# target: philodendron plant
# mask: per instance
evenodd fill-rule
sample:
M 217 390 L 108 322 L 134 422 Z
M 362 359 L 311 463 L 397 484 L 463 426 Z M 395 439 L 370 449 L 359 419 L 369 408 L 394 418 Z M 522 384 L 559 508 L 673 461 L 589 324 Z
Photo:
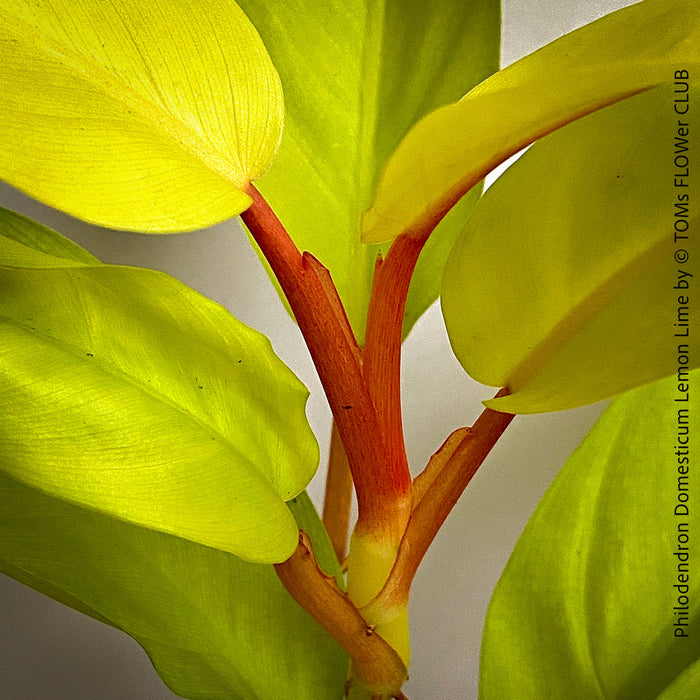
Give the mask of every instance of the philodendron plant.
M 691 567 L 697 548 L 691 432 L 699 410 L 692 370 L 699 365 L 695 262 L 698 258 L 696 154 L 700 23 L 696 0 L 645 0 L 590 24 L 498 71 L 500 8 L 495 0 L 288 2 L 284 0 L 0 0 L 0 178 L 53 207 L 102 226 L 158 234 L 192 231 L 239 215 L 309 348 L 334 418 L 322 520 L 304 491 L 320 460 L 304 411 L 308 392 L 261 335 L 174 278 L 153 270 L 106 264 L 59 234 L 7 209 L 0 212 L 0 571 L 137 639 L 172 692 L 191 699 L 401 699 L 410 661 L 408 603 L 412 580 L 430 543 L 480 465 L 516 414 L 563 410 L 619 395 L 564 468 L 522 536 L 491 601 L 482 645 L 481 698 L 659 698 L 681 700 L 700 696 L 700 587 Z M 496 389 L 477 421 L 446 436 L 427 464 L 409 468 L 401 424 L 400 346 L 415 322 L 439 295 L 453 351 L 470 377 Z M 530 144 L 534 144 L 482 197 L 480 183 L 491 170 Z M 348 543 L 353 490 L 358 513 Z

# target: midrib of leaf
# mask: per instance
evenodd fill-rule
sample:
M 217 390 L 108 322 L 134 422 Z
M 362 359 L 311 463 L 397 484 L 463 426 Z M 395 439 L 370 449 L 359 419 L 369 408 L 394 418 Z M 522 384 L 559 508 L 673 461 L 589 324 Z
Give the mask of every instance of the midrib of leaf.
M 263 474 L 257 466 L 253 463 L 232 444 L 228 437 L 203 421 L 185 407 L 176 403 L 170 398 L 145 385 L 113 364 L 101 361 L 96 354 L 87 364 L 99 372 L 115 378 L 121 383 L 128 384 L 158 403 L 165 405 L 193 423 L 207 435 L 218 440 L 226 446 L 237 458 L 245 461 L 248 468 L 255 470 L 263 481 L 270 484 L 277 494 L 277 491 L 270 478 Z M 0 313 L 0 319 L 16 327 L 26 334 L 40 338 L 49 345 L 57 348 L 66 354 L 84 360 L 85 354 L 82 350 L 63 340 L 58 339 L 32 328 L 26 324 Z
M 672 248 L 672 241 L 666 236 L 637 255 L 629 262 L 608 276 L 608 278 L 574 305 L 566 316 L 562 318 L 525 358 L 512 370 L 506 384 L 512 392 L 517 391 L 539 372 L 566 343 L 589 321 L 610 304 L 628 287 L 659 260 L 663 254 Z
M 57 58 L 77 79 L 88 83 L 113 101 L 120 104 L 129 112 L 135 113 L 157 132 L 164 134 L 168 142 L 177 146 L 198 162 L 239 189 L 243 189 L 248 183 L 240 163 L 236 162 L 235 167 L 229 163 L 235 156 L 222 154 L 208 139 L 175 117 L 165 109 L 148 100 L 136 91 L 127 83 L 105 69 L 91 62 L 62 43 L 42 33 L 18 17 L 10 15 L 0 9 L 0 23 L 16 39 Z
M 355 331 L 361 345 L 363 344 L 366 307 L 377 249 L 363 244 L 360 239 L 360 214 L 369 203 L 374 172 L 374 145 L 377 117 L 377 103 L 380 83 L 382 34 L 385 2 L 367 3 L 361 8 L 364 12 L 364 23 L 359 50 L 360 71 L 356 78 L 358 114 L 351 133 L 354 142 L 355 164 L 349 183 L 351 187 L 345 200 L 339 198 L 333 187 L 327 189 L 339 208 L 345 212 L 345 224 L 349 230 L 340 232 L 339 239 L 346 248 L 353 272 L 353 283 L 343 289 L 349 317 L 355 326 Z M 313 165 L 314 159 L 310 157 L 309 162 Z

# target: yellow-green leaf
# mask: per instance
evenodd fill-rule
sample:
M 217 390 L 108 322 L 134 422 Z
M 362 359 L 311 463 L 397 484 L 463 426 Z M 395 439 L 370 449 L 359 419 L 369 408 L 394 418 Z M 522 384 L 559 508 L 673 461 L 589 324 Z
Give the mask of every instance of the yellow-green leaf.
M 209 225 L 241 212 L 251 201 L 241 189 L 264 172 L 273 158 L 280 138 L 283 112 L 280 82 L 256 31 L 233 0 L 172 0 L 93 2 L 86 0 L 0 0 L 0 177 L 39 200 L 89 221 L 117 228 L 153 232 L 182 231 Z
M 278 157 L 258 185 L 300 249 L 312 252 L 330 270 L 358 339 L 362 343 L 373 269 L 379 247 L 360 244 L 360 215 L 370 202 L 382 166 L 412 125 L 431 110 L 458 98 L 498 68 L 500 4 L 497 0 L 308 0 L 293 3 L 264 0 L 238 0 L 265 42 L 284 85 L 286 109 L 285 129 Z M 441 272 L 452 244 L 477 197 L 476 193 L 461 205 L 461 217 L 446 223 L 424 252 L 412 281 L 406 311 L 405 332 L 437 297 Z
M 372 207 L 363 217 L 363 240 L 369 244 L 389 240 L 404 232 L 411 233 L 428 229 L 489 171 L 528 144 L 567 123 L 604 106 L 660 84 L 674 81 L 674 71 L 700 68 L 700 13 L 696 0 L 647 0 L 609 15 L 563 37 L 485 80 L 458 102 L 438 109 L 423 119 L 407 134 L 386 165 Z
M 0 571 L 69 606 L 128 633 L 145 649 L 162 679 L 179 697 L 200 700 L 340 700 L 348 663 L 347 655 L 287 593 L 270 565 L 253 564 L 228 553 L 113 518 L 105 514 L 59 500 L 10 479 L 0 472 Z M 329 551 L 323 566 L 330 573 L 340 573 L 322 524 L 304 492 L 289 505 L 299 525 L 312 534 L 315 551 Z
M 53 258 L 45 251 L 63 246 L 57 235 L 53 243 L 41 227 L 31 239 L 42 241 L 41 251 L 0 236 L 0 341 L 0 470 L 7 478 L 65 502 L 104 513 L 113 518 L 236 554 L 253 562 L 282 562 L 296 547 L 299 531 L 285 503 L 305 487 L 318 465 L 317 444 L 305 418 L 306 389 L 273 352 L 268 340 L 232 317 L 226 310 L 165 274 L 149 270 Z M 29 225 L 25 218 L 13 230 Z
M 700 643 L 696 634 L 700 620 L 700 579 L 693 573 L 700 551 L 697 535 L 699 492 L 693 445 L 700 402 L 696 391 L 686 400 L 674 377 L 642 387 L 615 400 L 568 462 L 545 495 L 516 546 L 489 605 L 482 646 L 480 700 L 603 700 L 692 700 L 700 696 Z M 687 379 L 695 388 L 700 377 L 697 371 Z
M 73 261 L 76 265 L 87 264 L 101 264 L 99 260 L 87 251 L 69 239 L 46 227 L 26 217 L 4 208 L 0 206 L 0 265 L 39 267 L 44 266 L 69 266 Z
M 698 344 L 698 324 L 687 324 L 688 290 L 697 286 L 698 237 L 674 242 L 674 225 L 694 230 L 700 217 L 684 198 L 694 187 L 695 177 L 677 179 L 673 152 L 688 146 L 677 125 L 689 121 L 675 113 L 673 88 L 663 87 L 612 106 L 576 122 L 538 142 L 496 182 L 480 202 L 449 258 L 443 281 L 442 306 L 453 350 L 468 373 L 482 383 L 510 387 L 511 395 L 487 403 L 494 408 L 519 414 L 564 409 L 599 400 L 675 372 L 678 364 L 677 344 Z M 691 354 L 690 365 L 696 365 L 700 358 Z

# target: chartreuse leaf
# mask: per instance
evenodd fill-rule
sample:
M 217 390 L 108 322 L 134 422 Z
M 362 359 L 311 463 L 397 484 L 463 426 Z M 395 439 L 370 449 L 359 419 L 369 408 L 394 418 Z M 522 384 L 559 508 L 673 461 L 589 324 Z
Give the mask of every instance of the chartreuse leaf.
M 339 700 L 347 670 L 347 656 L 285 592 L 271 565 L 251 564 L 228 553 L 112 518 L 107 515 L 60 500 L 0 473 L 0 570 L 66 604 L 127 632 L 145 648 L 162 679 L 177 695 L 194 700 L 277 700 L 281 698 Z M 303 506 L 301 524 L 318 543 L 326 535 L 305 494 L 297 498 Z M 329 568 L 334 573 L 339 569 L 337 562 Z
M 101 264 L 99 260 L 87 251 L 69 239 L 46 227 L 28 218 L 0 206 L 0 265 L 26 266 L 68 266 L 72 260 L 78 264 Z
M 0 469 L 8 478 L 52 496 L 117 518 L 237 554 L 252 561 L 275 562 L 288 558 L 297 544 L 297 528 L 284 502 L 297 495 L 308 482 L 317 467 L 317 446 L 303 412 L 308 392 L 273 352 L 267 339 L 235 320 L 226 310 L 168 276 L 151 270 L 67 261 L 59 267 L 60 259 L 0 236 L 0 253 L 6 265 L 0 268 L 0 403 L 3 419 L 0 425 Z M 44 250 L 61 248 L 58 236 L 52 244 L 45 228 L 34 233 Z M 15 231 L 29 222 L 17 217 Z
M 638 389 L 615 400 L 554 481 L 522 535 L 497 586 L 487 614 L 482 651 L 480 699 L 538 700 L 542 698 L 640 700 L 687 700 L 700 696 L 700 644 L 695 634 L 700 624 L 700 579 L 692 573 L 700 553 L 697 536 L 697 477 L 692 468 L 690 426 L 696 426 L 700 400 L 674 377 Z M 668 351 L 674 355 L 676 342 L 669 333 Z M 693 387 L 700 377 L 697 372 L 690 374 Z
M 498 67 L 500 3 L 495 0 L 436 0 L 427 3 L 420 0 L 342 0 L 308 0 L 298 3 L 240 0 L 240 5 L 257 28 L 279 72 L 285 92 L 285 130 L 277 159 L 258 186 L 302 250 L 310 250 L 331 272 L 355 332 L 362 341 L 373 267 L 379 248 L 360 243 L 360 214 L 368 205 L 381 167 L 414 122 L 435 107 L 457 99 Z M 462 205 L 461 216 L 448 223 L 422 255 L 409 295 L 405 332 L 439 293 L 439 276 L 451 246 L 475 200 L 476 194 Z
M 676 363 L 667 338 L 685 316 L 683 297 L 694 283 L 693 264 L 681 264 L 674 259 L 675 247 L 686 252 L 692 262 L 700 255 L 697 239 L 674 243 L 674 221 L 693 230 L 699 213 L 687 207 L 688 187 L 674 187 L 674 148 L 683 148 L 686 139 L 678 136 L 678 116 L 673 112 L 673 90 L 665 87 L 635 97 L 584 118 L 537 143 L 504 174 L 480 202 L 449 259 L 443 281 L 443 311 L 453 349 L 469 375 L 482 383 L 509 387 L 511 395 L 487 403 L 494 408 L 516 413 L 559 410 L 595 401 L 673 373 Z M 691 344 L 699 342 L 697 324 L 678 327 Z
M 363 217 L 363 240 L 371 244 L 389 240 L 404 232 L 418 231 L 429 225 L 497 165 L 536 139 L 592 111 L 654 86 L 673 81 L 674 71 L 694 69 L 700 65 L 700 20 L 696 0 L 646 0 L 611 14 L 563 37 L 497 73 L 479 85 L 458 102 L 438 109 L 419 122 L 403 140 L 386 165 L 372 207 Z
M 283 114 L 282 92 L 277 75 L 255 30 L 233 0 L 204 0 L 194 3 L 183 0 L 117 0 L 108 3 L 66 0 L 1 0 L 0 11 L 0 177 L 34 197 L 83 219 L 117 228 L 154 232 L 180 231 L 206 226 L 243 211 L 252 200 L 241 190 L 266 169 L 273 158 L 280 136 Z

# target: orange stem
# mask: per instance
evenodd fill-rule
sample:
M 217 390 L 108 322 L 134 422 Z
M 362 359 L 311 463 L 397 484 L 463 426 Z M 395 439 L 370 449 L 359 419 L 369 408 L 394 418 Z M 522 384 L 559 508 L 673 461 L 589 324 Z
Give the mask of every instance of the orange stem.
M 363 376 L 359 350 L 343 307 L 327 270 L 309 253 L 301 254 L 277 217 L 257 189 L 251 184 L 246 188 L 254 203 L 240 215 L 274 272 L 294 314 L 316 367 L 344 444 L 356 489 L 358 502 L 358 524 L 372 531 L 390 531 L 396 526 L 383 504 L 396 500 L 397 481 L 383 467 L 391 464 L 385 445 L 381 428 Z
M 468 427 L 461 427 L 450 434 L 443 444 L 431 457 L 427 465 L 424 469 L 413 481 L 413 510 L 415 510 L 423 497 L 449 460 L 468 435 L 473 431 Z
M 396 561 L 385 586 L 379 594 L 363 611 L 394 607 L 407 604 L 411 584 L 420 562 L 448 515 L 492 448 L 515 416 L 486 408 L 469 430 L 462 429 L 461 440 L 458 445 L 450 444 L 450 438 L 442 448 L 447 448 L 448 458 L 436 473 L 431 474 L 423 494 L 413 512 L 400 545 Z M 497 392 L 496 397 L 507 395 L 507 388 Z
M 405 494 L 405 500 L 411 497 L 412 483 L 406 454 L 402 423 L 401 389 L 400 380 L 403 323 L 406 301 L 412 275 L 424 242 L 401 236 L 394 241 L 384 261 L 380 255 L 376 263 L 368 312 L 365 345 L 363 352 L 363 370 L 369 393 L 376 408 L 378 419 L 385 437 L 389 462 L 387 473 L 393 479 L 397 493 Z M 409 514 L 405 508 L 405 518 Z
M 350 655 L 355 673 L 354 679 L 371 692 L 378 692 L 380 697 L 390 694 L 399 698 L 400 689 L 406 677 L 406 668 L 396 652 L 366 622 L 346 594 L 339 590 L 333 578 L 328 577 L 318 568 L 312 549 L 311 541 L 307 533 L 301 530 L 299 543 L 293 555 L 283 563 L 274 565 L 278 576 L 290 594 Z

